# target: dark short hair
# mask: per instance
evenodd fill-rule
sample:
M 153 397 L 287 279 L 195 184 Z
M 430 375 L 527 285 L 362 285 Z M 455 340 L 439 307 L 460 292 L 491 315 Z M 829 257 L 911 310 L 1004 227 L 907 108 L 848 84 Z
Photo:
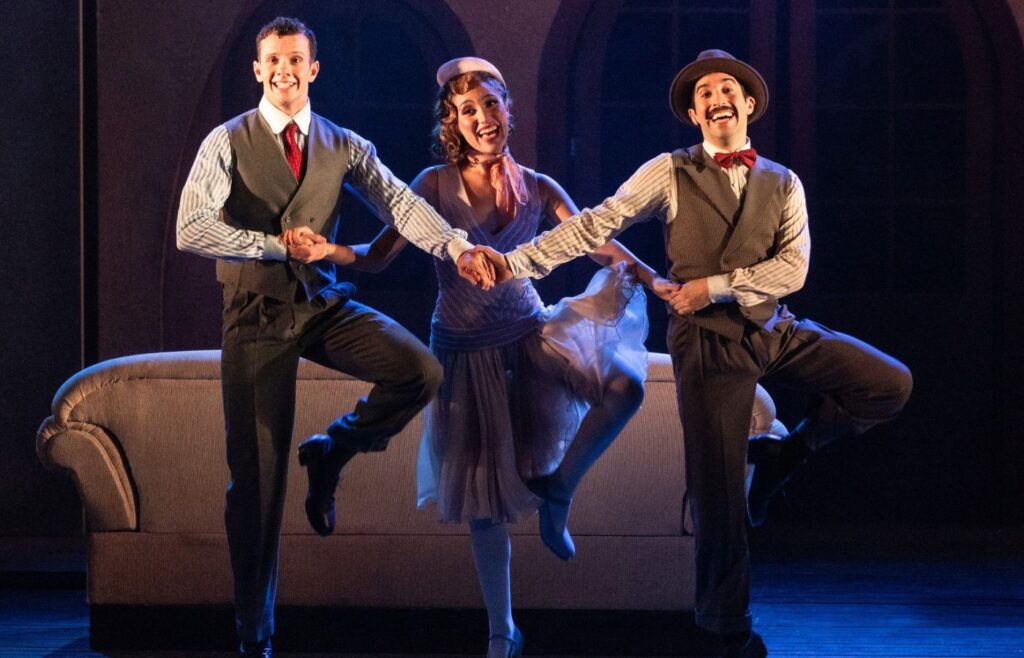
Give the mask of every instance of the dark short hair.
M 497 89 L 507 108 L 511 111 L 512 100 L 507 88 L 502 81 L 490 73 L 482 71 L 471 71 L 454 77 L 439 89 L 434 109 L 434 121 L 432 152 L 440 159 L 451 166 L 461 164 L 465 158 L 467 146 L 458 129 L 458 110 L 451 101 L 455 95 L 463 94 L 483 84 L 491 84 Z M 508 122 L 509 126 L 509 137 L 514 129 L 514 122 L 510 111 Z
M 309 42 L 311 61 L 317 61 L 317 44 L 314 32 L 300 20 L 295 18 L 279 16 L 262 27 L 256 37 L 257 60 L 259 59 L 261 42 L 266 38 L 272 35 L 280 37 L 294 35 L 301 35 L 306 36 Z

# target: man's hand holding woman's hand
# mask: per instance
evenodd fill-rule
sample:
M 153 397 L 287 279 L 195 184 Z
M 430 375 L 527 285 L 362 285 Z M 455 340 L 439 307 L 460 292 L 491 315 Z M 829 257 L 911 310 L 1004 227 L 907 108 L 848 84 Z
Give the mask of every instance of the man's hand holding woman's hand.
M 666 300 L 676 313 L 683 315 L 688 315 L 707 307 L 711 302 L 707 278 L 701 278 L 689 281 L 681 285 L 675 284 L 678 288 L 670 294 Z
M 280 240 L 286 247 L 299 246 L 306 246 L 318 243 L 322 243 L 326 242 L 326 238 L 312 231 L 309 227 L 302 226 L 300 227 L 287 229 L 280 235 Z
M 460 256 L 456 265 L 460 276 L 474 285 L 484 290 L 490 290 L 495 285 L 495 269 L 488 259 L 479 252 L 481 246 L 466 250 Z
M 325 259 L 330 253 L 334 245 L 328 242 L 325 237 L 314 232 L 309 228 L 304 226 L 296 228 L 288 229 L 281 234 L 280 239 L 287 249 L 289 258 L 308 264 Z
M 680 288 L 680 284 L 659 276 L 654 276 L 650 284 L 650 290 L 660 299 L 666 302 L 670 302 L 673 294 Z
M 490 290 L 495 284 L 504 282 L 513 278 L 503 254 L 488 246 L 479 245 L 461 254 L 459 272 L 465 279 L 484 290 Z M 462 266 L 464 259 L 469 262 L 470 257 L 477 271 L 482 270 L 486 273 L 482 276 L 477 276 L 470 270 L 463 271 Z
M 462 253 L 456 263 L 459 275 L 474 285 L 484 290 L 490 290 L 497 283 L 511 279 L 512 275 L 507 266 L 504 256 L 492 248 L 484 246 L 477 246 Z M 307 227 L 299 227 L 285 230 L 279 238 L 288 251 L 289 258 L 305 263 L 312 263 L 329 257 L 337 246 Z

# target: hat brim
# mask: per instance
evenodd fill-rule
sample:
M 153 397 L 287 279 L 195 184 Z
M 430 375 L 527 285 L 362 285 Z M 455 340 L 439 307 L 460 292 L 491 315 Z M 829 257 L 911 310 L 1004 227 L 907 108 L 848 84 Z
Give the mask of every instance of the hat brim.
M 692 99 L 694 86 L 699 79 L 711 73 L 725 73 L 733 76 L 742 84 L 747 94 L 755 99 L 754 109 L 747 122 L 752 123 L 762 116 L 768 104 L 768 89 L 763 77 L 752 67 L 736 59 L 721 57 L 710 57 L 693 62 L 678 72 L 670 86 L 669 95 L 670 107 L 679 120 L 692 125 L 688 112 Z

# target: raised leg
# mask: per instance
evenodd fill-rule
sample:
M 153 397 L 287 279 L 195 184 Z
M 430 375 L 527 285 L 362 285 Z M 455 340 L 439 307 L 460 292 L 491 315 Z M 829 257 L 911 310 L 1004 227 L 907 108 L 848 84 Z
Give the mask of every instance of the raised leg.
M 311 322 L 303 337 L 304 357 L 374 384 L 369 394 L 358 401 L 354 410 L 333 422 L 325 434 L 313 435 L 299 447 L 299 461 L 307 470 L 308 485 L 306 503 L 307 518 L 318 535 L 329 535 L 335 527 L 334 495 L 343 466 L 358 452 L 383 451 L 392 436 L 400 432 L 437 392 L 443 377 L 441 366 L 425 346 L 401 326 L 386 316 L 368 307 L 349 301 L 332 312 L 323 314 Z
M 756 464 L 749 492 L 749 512 L 752 525 L 757 526 L 764 522 L 771 501 L 811 453 L 841 438 L 859 434 L 898 415 L 908 400 L 912 389 L 912 377 L 908 368 L 897 360 L 866 343 L 808 320 L 794 323 L 779 341 L 764 341 L 764 348 L 771 356 L 771 366 L 766 374 L 773 382 L 811 395 L 807 414 L 783 442 L 764 440 L 751 443 L 751 461 Z
M 567 528 L 568 517 L 573 495 L 584 476 L 610 445 L 640 406 L 644 394 L 643 382 L 617 363 L 606 382 L 601 400 L 593 404 L 583 419 L 571 444 L 559 466 L 551 475 L 530 482 L 531 489 L 543 498 L 540 510 L 540 533 L 543 541 L 554 554 L 565 561 L 575 556 L 575 547 Z

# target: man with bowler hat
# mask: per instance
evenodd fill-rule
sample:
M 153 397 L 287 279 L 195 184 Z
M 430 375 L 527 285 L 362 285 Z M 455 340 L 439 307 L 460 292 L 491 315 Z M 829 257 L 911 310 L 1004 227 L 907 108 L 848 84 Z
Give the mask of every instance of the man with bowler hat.
M 804 190 L 796 174 L 752 150 L 746 127 L 764 114 L 769 98 L 766 82 L 754 68 L 721 50 L 706 50 L 675 76 L 668 97 L 675 116 L 700 128 L 704 142 L 648 161 L 609 198 L 503 257 L 478 246 L 498 269 L 498 279 L 545 276 L 557 265 L 595 249 L 632 224 L 654 217 L 663 222 L 670 278 L 679 284 L 669 301 L 670 321 L 667 339 L 677 385 L 678 405 L 684 431 L 688 496 L 693 512 L 696 553 L 696 624 L 711 633 L 720 656 L 747 658 L 768 655 L 763 641 L 752 629 L 748 610 L 750 570 L 746 523 L 758 526 L 764 521 L 770 501 L 809 455 L 838 438 L 860 433 L 899 414 L 910 394 L 913 380 L 906 366 L 862 341 L 793 315 L 780 299 L 802 287 L 808 270 L 810 245 Z M 746 440 L 756 383 L 763 378 L 811 396 L 806 416 L 787 437 L 764 435 Z M 747 494 L 744 472 L 747 460 L 755 465 Z

